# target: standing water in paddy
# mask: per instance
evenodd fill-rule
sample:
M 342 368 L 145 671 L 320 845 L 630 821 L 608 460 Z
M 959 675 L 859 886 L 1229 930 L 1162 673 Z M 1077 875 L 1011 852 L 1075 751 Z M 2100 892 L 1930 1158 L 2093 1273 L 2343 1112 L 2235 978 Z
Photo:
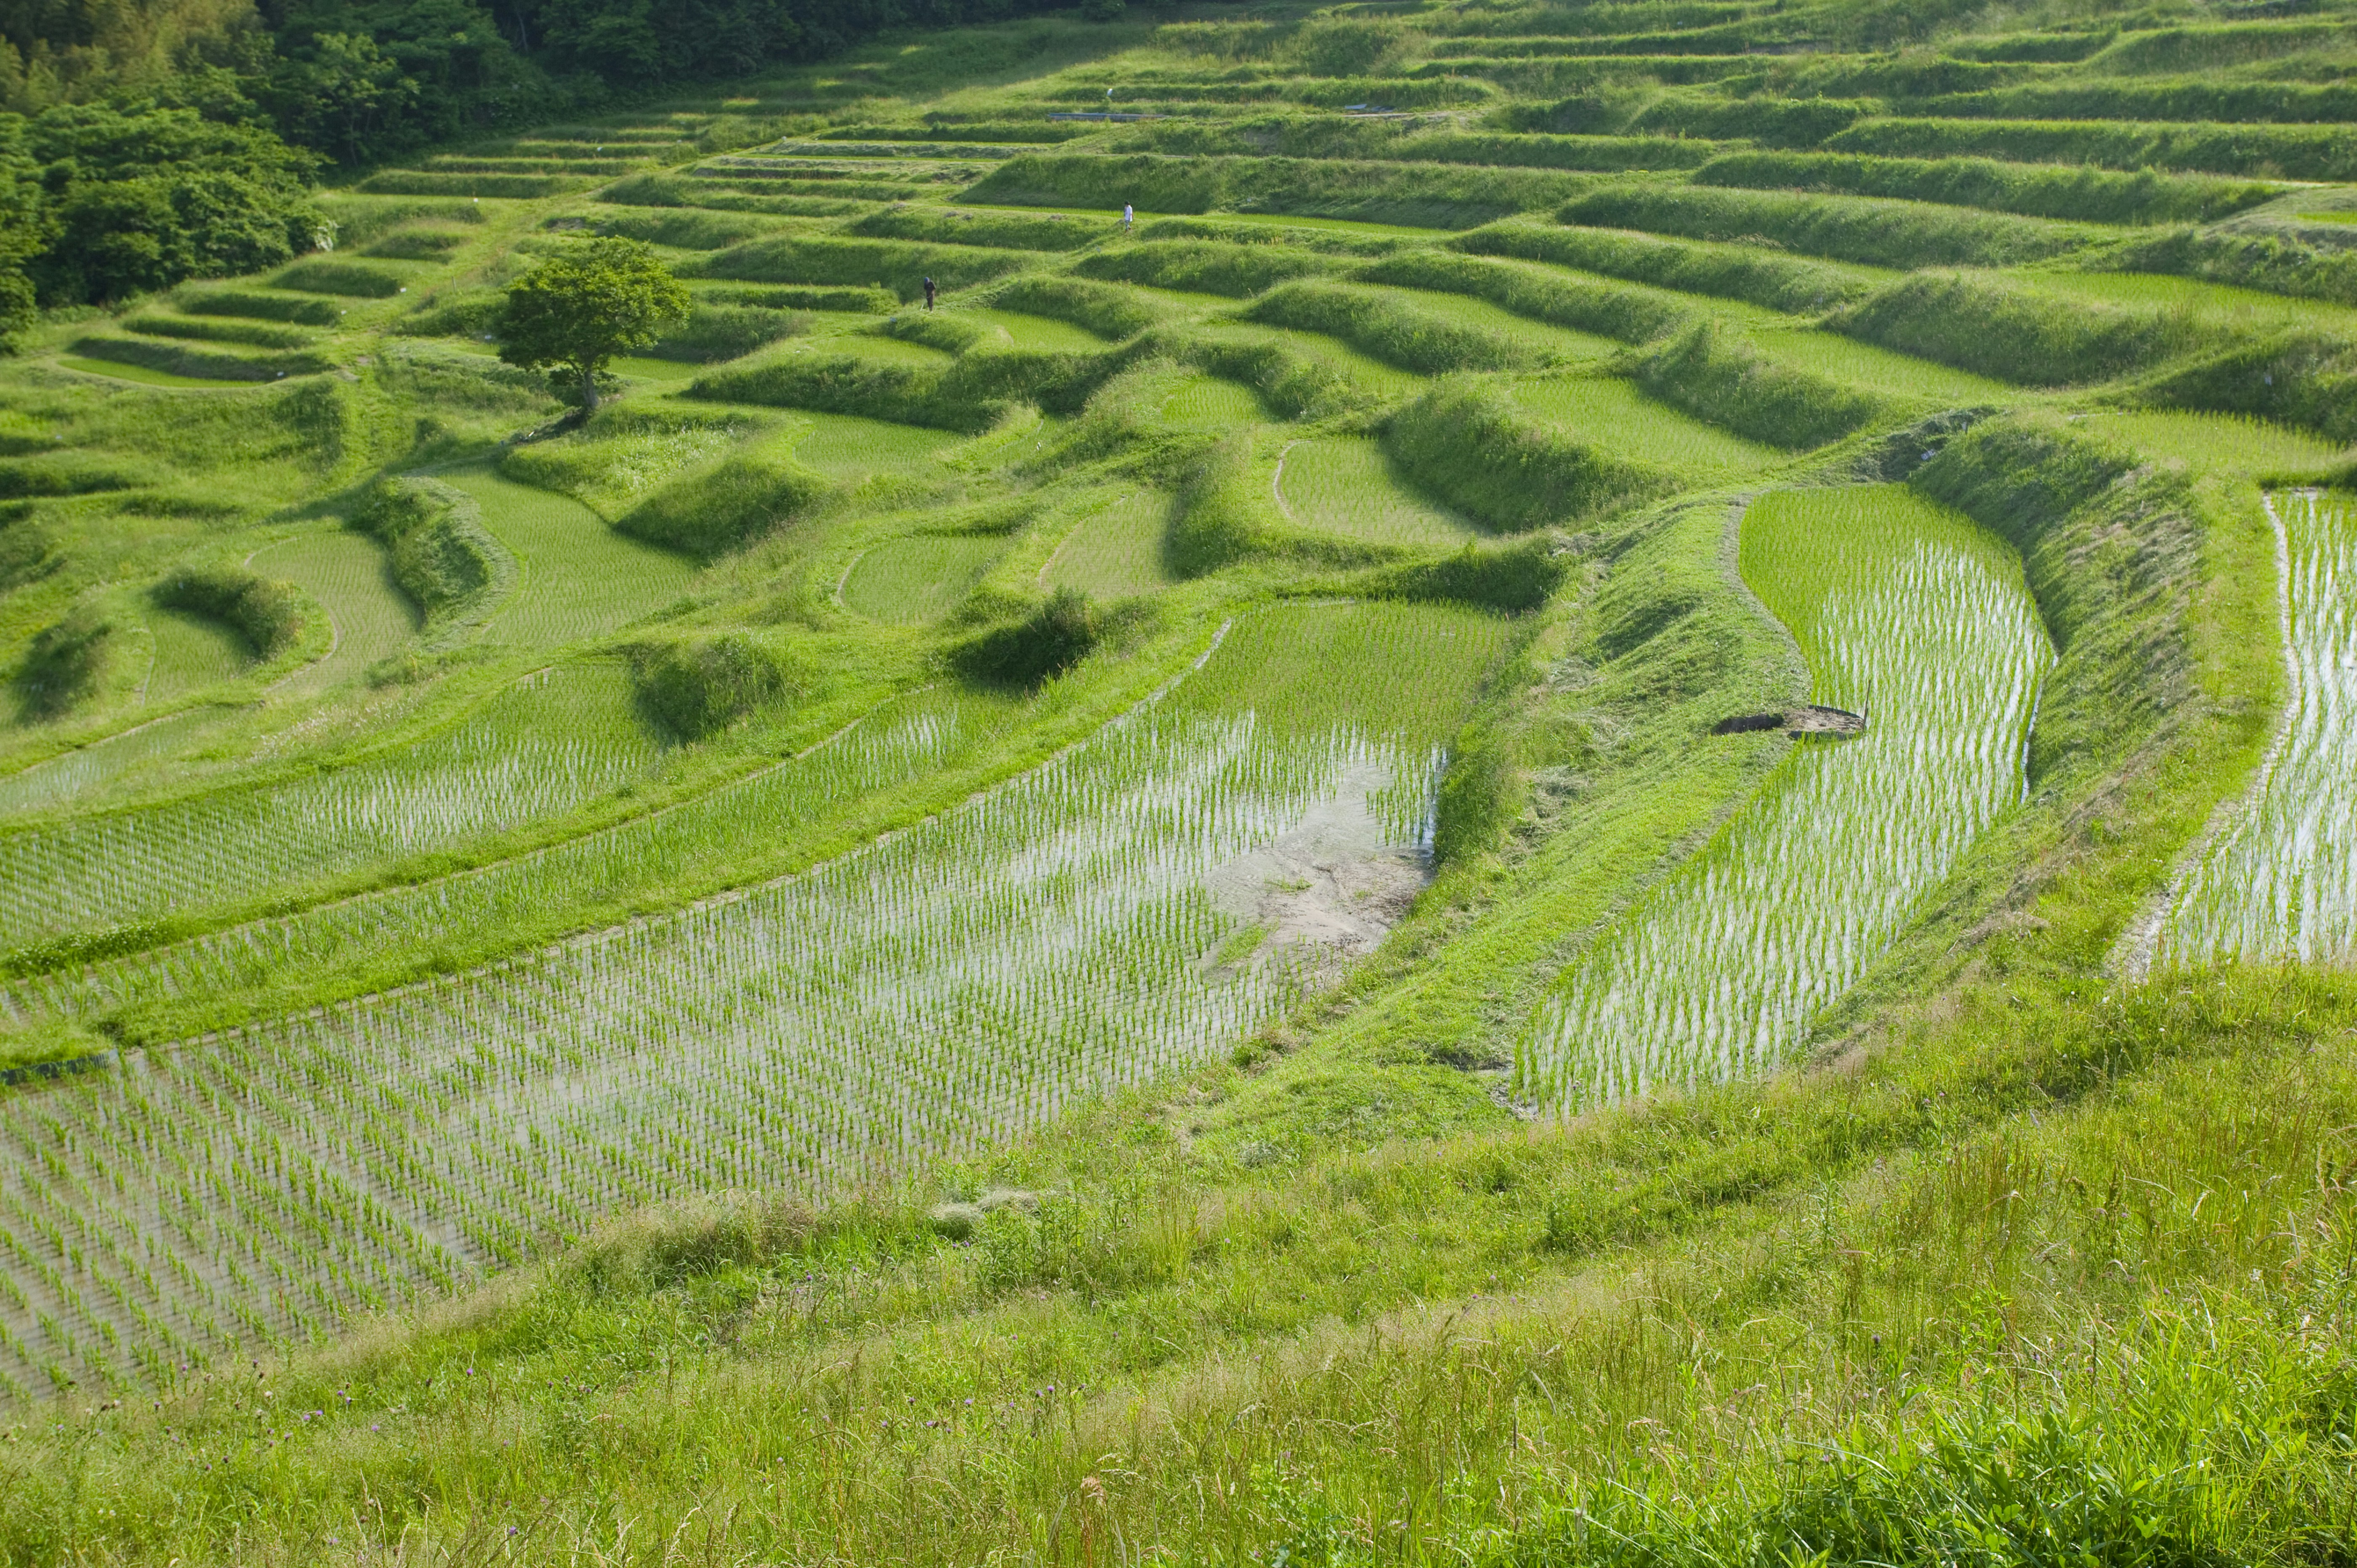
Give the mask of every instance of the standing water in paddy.
M 2268 499 L 2281 550 L 2287 691 L 2277 733 L 2244 806 L 2187 875 L 2181 896 L 2162 930 L 2162 960 L 2191 966 L 2228 959 L 2314 961 L 2345 959 L 2357 946 L 2357 509 L 2343 498 L 2309 495 Z
M 1852 986 L 1982 832 L 2021 797 L 2021 748 L 2038 683 L 2053 655 L 2013 553 L 1970 523 L 1896 487 L 1770 493 L 1753 504 L 1742 523 L 1742 575 L 1795 637 L 1813 674 L 1812 701 L 1869 714 L 1868 729 L 1854 739 L 1799 740 L 1751 803 L 1565 971 L 1520 1045 L 1519 1093 L 1566 1114 L 1666 1085 L 1721 1079 L 1768 1070 L 1789 1058 L 1816 1014 Z

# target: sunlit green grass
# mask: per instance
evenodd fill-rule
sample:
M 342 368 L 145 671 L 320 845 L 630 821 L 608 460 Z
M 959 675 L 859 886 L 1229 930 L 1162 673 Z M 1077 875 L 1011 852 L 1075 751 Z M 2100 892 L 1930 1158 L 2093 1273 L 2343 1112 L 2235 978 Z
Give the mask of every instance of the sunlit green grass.
M 262 383 L 248 380 L 231 380 L 181 376 L 139 365 L 95 359 L 85 356 L 66 354 L 58 356 L 55 362 L 67 369 L 84 374 L 159 387 L 219 390 L 254 387 Z
M 1182 428 L 1226 430 L 1268 419 L 1268 413 L 1256 394 L 1249 388 L 1236 382 L 1208 375 L 1185 378 L 1160 403 L 1157 411 L 1161 421 Z
M 845 606 L 861 615 L 890 624 L 919 624 L 934 620 L 956 607 L 1004 548 L 1004 540 L 985 536 L 918 536 L 886 542 L 864 553 L 848 574 L 841 589 Z
M 2357 328 L 2357 307 L 2317 299 L 2295 298 L 2190 278 L 2158 274 L 2057 271 L 2021 273 L 2020 281 L 2040 290 L 2104 304 L 2180 311 L 2201 320 L 2237 330 L 2255 331 L 2290 326 L 2327 326 L 2345 332 Z
M 327 655 L 287 678 L 285 684 L 292 691 L 321 690 L 355 676 L 396 650 L 415 632 L 420 622 L 416 608 L 394 581 L 382 546 L 349 530 L 311 533 L 258 551 L 249 564 L 260 575 L 293 581 L 325 609 L 333 625 L 333 646 Z
M 1276 489 L 1281 502 L 1293 520 L 1318 531 L 1373 543 L 1428 548 L 1459 545 L 1474 538 L 1476 531 L 1466 521 L 1415 494 L 1394 473 L 1379 442 L 1371 437 L 1346 436 L 1304 440 L 1288 445 L 1281 457 Z
M 2234 414 L 2175 411 L 2137 411 L 2088 414 L 2084 423 L 2100 433 L 2115 437 L 2157 461 L 2179 461 L 2212 472 L 2260 478 L 2319 470 L 2347 456 L 2347 450 L 2303 431 L 2267 421 Z
M 1938 400 L 1950 403 L 2006 403 L 2018 400 L 2021 389 L 1916 357 L 1901 354 L 1837 334 L 1806 328 L 1761 326 L 1748 329 L 1749 338 L 1772 359 L 1853 386 L 1895 397 Z
M 151 647 L 151 665 L 142 688 L 147 702 L 167 704 L 188 693 L 236 678 L 254 662 L 254 650 L 235 629 L 209 617 L 151 606 L 144 616 Z
M 1100 600 L 1153 592 L 1173 581 L 1167 567 L 1165 541 L 1171 502 L 1167 495 L 1150 489 L 1125 492 L 1083 517 L 1059 545 L 1039 576 L 1043 586 L 1076 588 Z
M 472 466 L 452 470 L 443 478 L 481 502 L 483 526 L 517 555 L 522 568 L 511 598 L 490 618 L 485 634 L 494 642 L 532 647 L 551 646 L 609 632 L 677 599 L 696 573 L 691 560 L 621 535 L 577 499 L 510 480 L 488 467 Z
M 806 432 L 793 440 L 792 452 L 796 461 L 830 477 L 855 481 L 877 473 L 920 471 L 931 466 L 931 459 L 961 441 L 956 434 L 929 427 L 837 414 L 804 413 L 794 417 L 808 424 Z
M 1645 396 L 1629 382 L 1614 378 L 1575 374 L 1512 381 L 1513 399 L 1533 414 L 1619 456 L 1661 466 L 1706 482 L 1751 474 L 1786 461 L 1787 454 L 1696 420 Z
M 1008 311 L 975 307 L 955 311 L 957 316 L 981 323 L 994 329 L 1000 340 L 1017 349 L 1048 351 L 1094 351 L 1103 348 L 1105 340 L 1081 327 L 1048 317 Z
M 237 709 L 206 704 L 138 725 L 131 729 L 0 778 L 0 812 L 48 811 L 98 797 L 120 779 L 178 752 L 236 715 Z

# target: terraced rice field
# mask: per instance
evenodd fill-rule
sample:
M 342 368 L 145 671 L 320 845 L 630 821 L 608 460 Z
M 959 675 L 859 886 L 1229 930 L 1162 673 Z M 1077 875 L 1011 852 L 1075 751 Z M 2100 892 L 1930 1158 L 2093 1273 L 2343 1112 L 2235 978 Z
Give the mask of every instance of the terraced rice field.
M 1365 542 L 1441 549 L 1471 541 L 1476 532 L 1469 522 L 1422 499 L 1403 485 L 1376 439 L 1360 435 L 1297 441 L 1285 448 L 1275 477 L 1276 494 L 1289 517 L 1307 527 Z
M 2276 736 L 2247 795 L 2190 867 L 2163 928 L 2159 956 L 2164 962 L 2196 967 L 2227 961 L 2344 963 L 2357 950 L 2357 772 L 2350 765 L 2357 741 L 2357 618 L 2352 617 L 2352 585 L 2357 585 L 2357 506 L 2342 494 L 2311 494 L 2272 497 L 2269 503 L 2283 545 L 2283 628 L 2286 693 Z
M 1747 334 L 1771 359 L 1851 386 L 1889 396 L 1952 404 L 2007 404 L 2020 398 L 2019 388 L 1913 356 L 1900 354 L 1834 333 L 1806 328 L 1754 327 Z
M 1166 536 L 1172 500 L 1158 491 L 1142 490 L 1121 495 L 1083 517 L 1060 544 L 1040 575 L 1042 585 L 1072 588 L 1103 598 L 1118 598 L 1150 592 L 1172 581 L 1166 565 Z
M 332 772 L 195 796 L 183 801 L 0 832 L 0 947 L 12 948 L 61 935 L 242 901 L 283 885 L 328 879 L 362 866 L 500 831 L 574 808 L 651 769 L 662 750 L 631 711 L 623 671 L 597 662 L 556 667 L 511 685 L 444 736 Z
M 204 616 L 152 607 L 145 614 L 145 626 L 150 646 L 150 667 L 143 688 L 147 703 L 167 704 L 184 696 L 234 679 L 255 659 L 252 647 L 233 628 Z
M 891 624 L 912 625 L 932 621 L 950 612 L 969 592 L 1006 545 L 1001 538 L 969 536 L 919 536 L 886 542 L 864 553 L 846 575 L 842 591 L 844 605 L 863 616 Z
M 554 646 L 610 632 L 673 601 L 686 589 L 695 571 L 691 561 L 616 532 L 591 510 L 568 497 L 517 483 L 488 468 L 469 467 L 447 473 L 447 481 L 480 502 L 484 527 L 513 552 L 520 563 L 519 581 L 511 597 L 491 619 L 488 634 L 498 642 L 526 647 Z
M 1558 1113 L 1573 1113 L 1652 1090 L 1760 1073 L 1784 1063 L 1813 1018 L 1857 982 L 1992 823 L 2023 799 L 2025 735 L 2040 680 L 2054 658 L 2014 556 L 1975 525 L 1892 486 L 1833 491 L 1776 491 L 1752 503 L 1742 522 L 1743 576 L 1796 639 L 1811 671 L 1811 701 L 1866 714 L 1867 729 L 1854 738 L 1803 738 L 1743 811 L 1573 962 L 1529 1026 L 1515 1064 L 1517 1093 Z
M 288 688 L 303 691 L 325 690 L 358 676 L 397 650 L 417 632 L 421 619 L 393 577 L 383 547 L 361 535 L 340 531 L 308 535 L 261 550 L 247 564 L 264 575 L 294 582 L 325 610 L 331 621 L 333 639 L 329 653 L 286 678 Z
M 613 1208 L 686 1184 L 835 1187 L 931 1151 L 969 1148 L 1047 1120 L 1072 1098 L 1145 1079 L 1232 1043 L 1293 992 L 1285 954 L 1243 969 L 1203 965 L 1238 924 L 1204 888 L 1220 866 L 1286 832 L 1329 801 L 1356 806 L 1390 843 L 1413 844 L 1426 831 L 1439 717 L 1461 710 L 1501 641 L 1499 624 L 1446 609 L 1330 607 L 1272 611 L 1236 626 L 1196 680 L 1032 772 L 915 831 L 798 877 L 448 981 L 145 1058 L 123 1078 L 0 1108 L 0 1134 L 18 1155 L 0 1177 L 0 1244 L 25 1262 L 0 1312 L 0 1373 L 17 1392 L 136 1372 L 168 1381 L 173 1367 L 242 1337 L 313 1333 L 340 1314 L 519 1261 Z M 1340 638 L 1442 700 L 1402 725 L 1398 703 L 1301 700 L 1298 656 Z M 48 1239 L 72 1230 L 81 1261 L 69 1273 L 42 1262 Z
M 1704 484 L 1745 477 L 1784 463 L 1787 454 L 1696 419 L 1646 396 L 1625 381 L 1588 375 L 1566 375 L 1513 381 L 1512 397 L 1530 413 L 1581 439 L 1617 453 L 1633 455 L 1673 468 Z

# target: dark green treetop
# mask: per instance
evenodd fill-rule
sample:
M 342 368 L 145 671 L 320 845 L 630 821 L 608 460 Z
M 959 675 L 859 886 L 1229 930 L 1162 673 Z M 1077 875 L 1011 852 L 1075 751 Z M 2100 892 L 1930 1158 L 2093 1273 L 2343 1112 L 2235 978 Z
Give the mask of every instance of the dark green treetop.
M 552 386 L 563 400 L 575 403 L 587 414 L 599 405 L 598 379 L 615 356 L 651 346 L 666 330 L 685 321 L 693 303 L 687 291 L 647 244 L 617 236 L 585 240 L 544 262 L 510 286 L 499 330 L 501 360 L 527 369 L 549 368 Z

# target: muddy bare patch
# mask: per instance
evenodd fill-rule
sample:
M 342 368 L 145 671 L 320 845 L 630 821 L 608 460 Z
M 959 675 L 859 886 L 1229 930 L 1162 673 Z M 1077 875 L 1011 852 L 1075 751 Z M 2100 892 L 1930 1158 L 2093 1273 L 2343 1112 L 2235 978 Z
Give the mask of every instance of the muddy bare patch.
M 1848 711 L 1817 704 L 1805 704 L 1791 710 L 1732 716 L 1713 725 L 1711 735 L 1725 735 L 1774 731 L 1794 734 L 1861 734 L 1868 725 L 1865 715 Z
M 1299 967 L 1311 983 L 1328 983 L 1350 962 L 1377 946 L 1432 876 L 1428 854 L 1423 846 L 1388 842 L 1385 830 L 1366 802 L 1393 781 L 1385 765 L 1363 764 L 1344 770 L 1330 795 L 1312 807 L 1294 829 L 1214 868 L 1206 882 L 1214 902 L 1260 936 L 1239 952 L 1232 943 L 1211 957 L 1217 963 L 1280 962 Z

